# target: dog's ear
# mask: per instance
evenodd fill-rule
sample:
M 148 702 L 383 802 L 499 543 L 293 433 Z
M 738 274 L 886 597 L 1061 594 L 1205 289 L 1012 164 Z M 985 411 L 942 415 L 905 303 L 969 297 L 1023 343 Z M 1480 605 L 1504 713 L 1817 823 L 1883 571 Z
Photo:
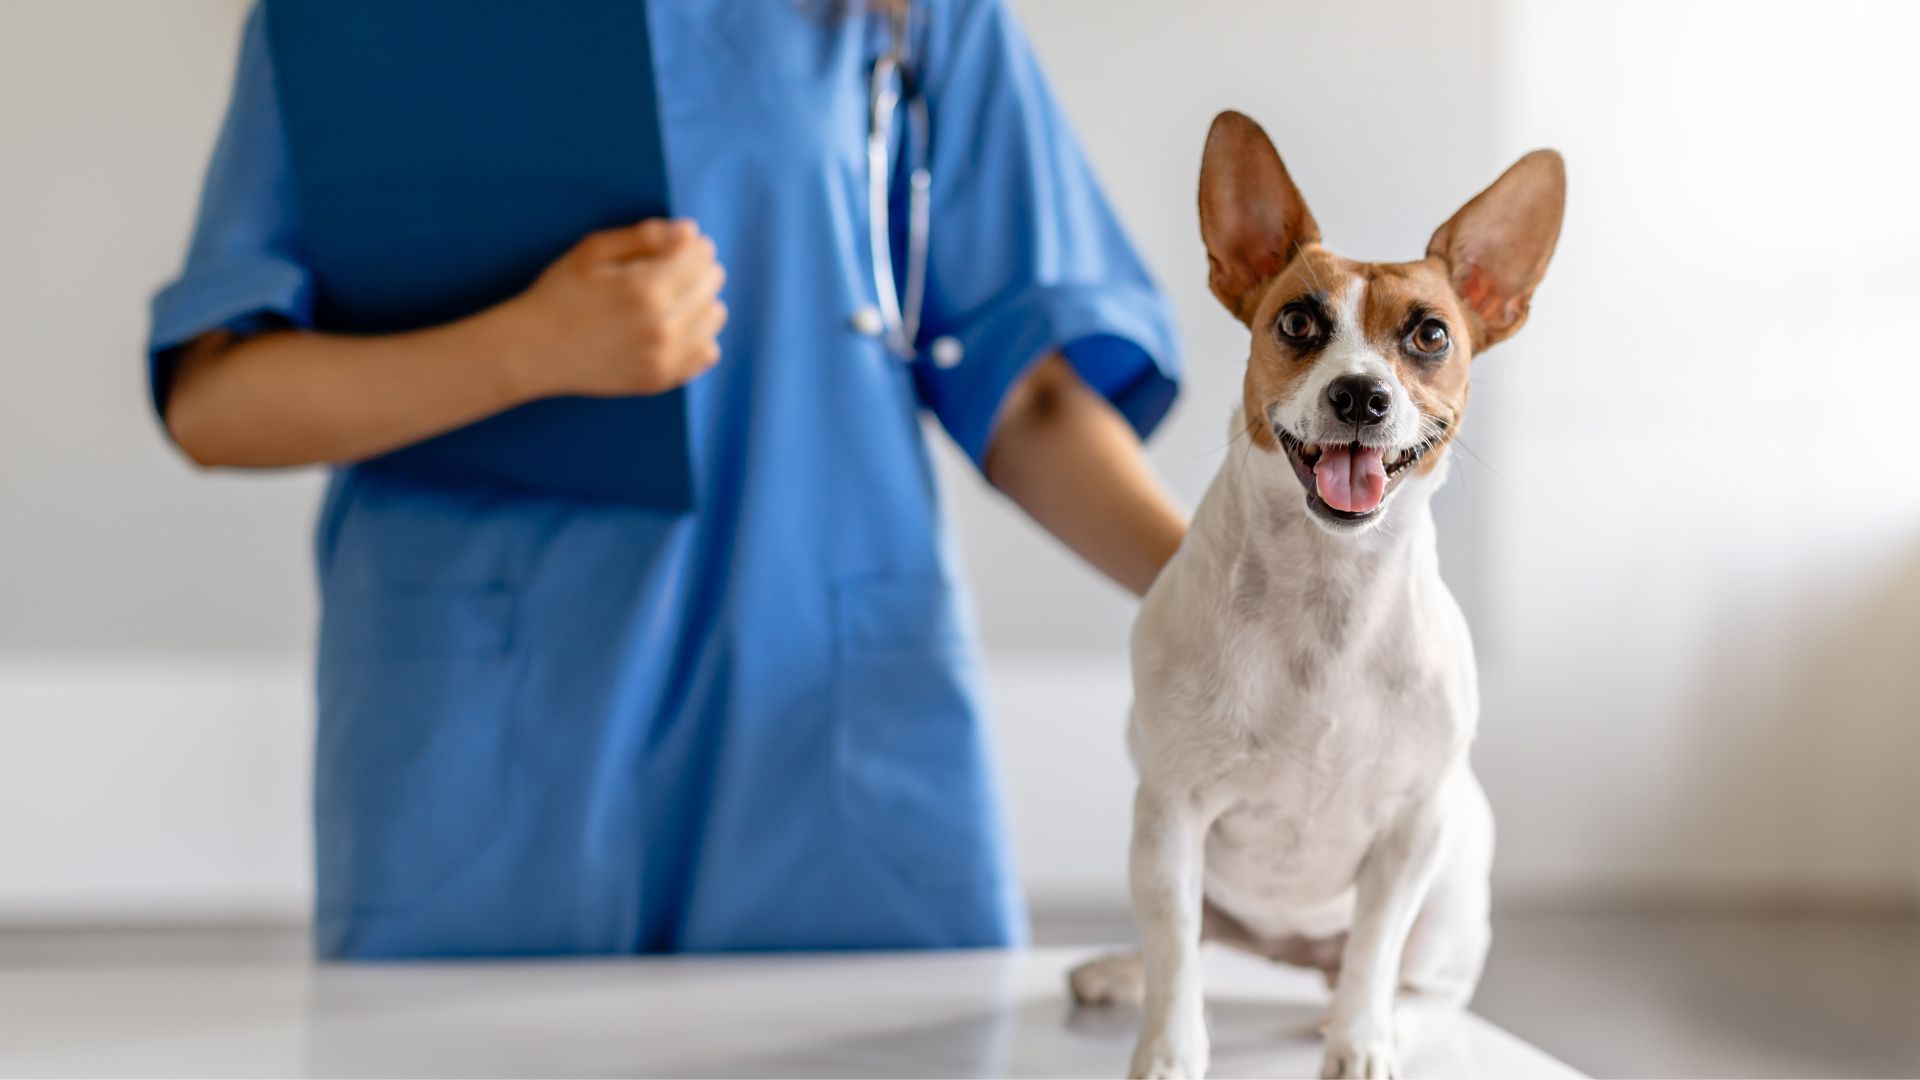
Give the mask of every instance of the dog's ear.
M 1563 216 L 1566 180 L 1563 160 L 1556 151 L 1543 149 L 1527 154 L 1441 226 L 1430 242 L 1427 255 L 1439 257 L 1447 264 L 1452 287 L 1469 308 L 1476 323 L 1472 337 L 1476 349 L 1487 347 L 1515 333 L 1526 320 L 1532 293 L 1542 279 L 1557 242 Z
M 1208 134 L 1200 177 L 1199 206 L 1202 236 L 1209 259 L 1209 285 L 1216 296 L 1243 324 L 1252 320 L 1262 287 L 1285 267 L 1298 247 L 1319 240 L 1318 228 L 1267 135 L 1257 123 L 1239 112 L 1229 111 L 1217 115 Z

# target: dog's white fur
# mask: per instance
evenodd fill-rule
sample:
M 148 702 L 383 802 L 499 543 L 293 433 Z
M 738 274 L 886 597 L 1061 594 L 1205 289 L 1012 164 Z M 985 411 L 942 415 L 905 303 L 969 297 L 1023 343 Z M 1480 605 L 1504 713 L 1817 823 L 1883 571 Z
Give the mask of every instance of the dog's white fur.
M 1209 1059 L 1196 957 L 1202 936 L 1282 959 L 1339 970 L 1327 1035 L 1328 1074 L 1369 1077 L 1396 1072 L 1392 1000 L 1401 986 L 1465 1003 L 1477 981 L 1489 941 L 1487 883 L 1493 843 L 1491 813 L 1466 760 L 1478 712 L 1475 666 L 1466 622 L 1440 577 L 1430 500 L 1446 465 L 1398 483 L 1372 529 L 1335 531 L 1313 517 L 1284 455 L 1260 452 L 1241 437 L 1198 509 L 1189 536 L 1145 600 L 1133 634 L 1134 701 L 1128 741 L 1139 775 L 1132 857 L 1133 898 L 1150 972 L 1134 1076 L 1200 1076 Z M 1273 419 L 1311 443 L 1335 429 L 1324 391 L 1331 378 L 1351 371 L 1377 375 L 1392 385 L 1399 424 L 1381 438 L 1397 448 L 1417 443 L 1416 408 L 1390 366 L 1368 349 L 1354 322 L 1364 282 L 1357 277 L 1338 285 L 1343 296 L 1332 345 Z M 1074 974 L 1082 1000 L 1128 995 L 1141 976 L 1137 957 L 1100 960 Z
M 1143 1026 L 1131 1069 L 1134 1077 L 1202 1076 L 1209 1060 L 1197 953 L 1204 938 L 1325 971 L 1334 983 L 1323 1076 L 1372 1077 L 1398 1074 L 1393 1005 L 1403 988 L 1463 1006 L 1473 994 L 1487 951 L 1493 816 L 1467 761 L 1479 714 L 1476 671 L 1467 623 L 1441 579 L 1430 499 L 1446 475 L 1448 441 L 1466 406 L 1468 361 L 1519 328 L 1556 243 L 1566 193 L 1563 163 L 1553 151 L 1531 152 L 1439 228 L 1420 263 L 1366 264 L 1335 258 L 1317 246 L 1318 229 L 1264 131 L 1231 111 L 1216 118 L 1203 160 L 1199 204 L 1213 292 L 1254 333 L 1243 400 L 1230 426 L 1231 448 L 1184 541 L 1147 595 L 1132 634 L 1134 701 L 1127 738 L 1140 777 L 1134 809 L 1132 896 L 1143 952 L 1095 961 L 1074 971 L 1071 987 L 1082 1002 L 1144 994 Z M 1378 452 L 1389 473 L 1381 502 L 1365 512 L 1339 512 L 1320 500 L 1314 462 L 1342 469 L 1351 459 L 1320 457 L 1356 440 Z M 1357 412 L 1352 383 L 1389 390 L 1387 408 Z M 1426 330 L 1450 323 L 1438 349 L 1425 348 Z M 1304 331 L 1288 330 L 1290 314 L 1312 313 Z

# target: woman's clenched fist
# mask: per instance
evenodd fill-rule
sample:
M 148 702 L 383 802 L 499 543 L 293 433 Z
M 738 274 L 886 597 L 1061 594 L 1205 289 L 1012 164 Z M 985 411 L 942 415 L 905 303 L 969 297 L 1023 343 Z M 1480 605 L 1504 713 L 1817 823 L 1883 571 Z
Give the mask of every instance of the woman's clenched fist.
M 590 235 L 553 263 L 528 290 L 502 306 L 520 331 L 511 357 L 522 384 L 533 397 L 566 395 L 621 396 L 661 393 L 686 384 L 719 360 L 718 336 L 728 314 L 719 296 L 725 277 L 712 244 L 690 221 L 654 220 Z

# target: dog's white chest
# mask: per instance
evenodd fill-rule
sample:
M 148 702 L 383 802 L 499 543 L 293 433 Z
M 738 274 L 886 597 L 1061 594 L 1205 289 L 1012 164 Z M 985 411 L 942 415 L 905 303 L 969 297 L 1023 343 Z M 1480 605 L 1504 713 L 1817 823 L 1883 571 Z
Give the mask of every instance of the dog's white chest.
M 1342 927 L 1345 901 L 1362 857 L 1383 829 L 1414 802 L 1430 797 L 1471 730 L 1462 690 L 1444 667 L 1414 655 L 1393 659 L 1404 677 L 1383 681 L 1376 673 L 1380 658 L 1354 663 L 1342 657 L 1325 658 L 1321 680 L 1308 686 L 1295 683 L 1290 670 L 1268 684 L 1261 700 L 1232 700 L 1253 687 L 1240 683 L 1216 704 L 1215 722 L 1225 731 L 1237 716 L 1247 718 L 1244 754 L 1219 776 L 1212 793 L 1221 808 L 1206 841 L 1205 877 L 1208 896 L 1248 926 L 1274 936 L 1289 932 L 1321 937 Z

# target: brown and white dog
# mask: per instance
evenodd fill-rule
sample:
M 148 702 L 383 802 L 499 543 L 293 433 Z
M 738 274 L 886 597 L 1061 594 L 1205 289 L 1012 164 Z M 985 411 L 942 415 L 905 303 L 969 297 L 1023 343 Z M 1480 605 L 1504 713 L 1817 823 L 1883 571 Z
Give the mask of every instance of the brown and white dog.
M 1419 262 L 1355 263 L 1321 248 L 1318 228 L 1265 133 L 1248 117 L 1228 111 L 1213 122 L 1201 168 L 1200 217 L 1214 295 L 1252 331 L 1243 398 L 1231 427 L 1236 440 L 1178 552 L 1147 596 L 1132 635 L 1134 698 L 1128 739 L 1140 778 L 1134 809 L 1132 895 L 1143 951 L 1097 959 L 1073 972 L 1072 990 L 1083 1003 L 1144 994 L 1143 1028 L 1130 1072 L 1137 1077 L 1201 1076 L 1209 1061 L 1197 952 L 1203 937 L 1336 975 L 1322 1074 L 1343 1077 L 1394 1076 L 1398 1070 L 1393 1005 L 1402 988 L 1464 1004 L 1473 994 L 1489 942 L 1488 880 L 1494 839 L 1491 812 L 1467 761 L 1479 704 L 1468 625 L 1439 575 L 1431 504 L 1466 409 L 1471 360 L 1521 327 L 1558 237 L 1564 199 L 1564 165 L 1554 151 L 1531 152 L 1440 227 Z

